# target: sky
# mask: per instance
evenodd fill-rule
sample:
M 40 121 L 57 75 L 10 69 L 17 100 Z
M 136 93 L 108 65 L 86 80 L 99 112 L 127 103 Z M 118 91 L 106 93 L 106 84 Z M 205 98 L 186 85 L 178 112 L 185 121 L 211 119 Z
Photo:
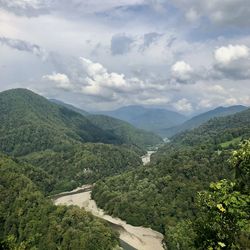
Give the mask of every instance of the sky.
M 58 99 L 89 111 L 111 110 L 122 106 L 137 105 L 166 108 L 188 115 L 212 109 L 219 106 L 242 105 L 250 106 L 250 4 L 248 0 L 103 0 L 0 0 L 0 91 L 13 88 L 27 88 L 48 98 Z

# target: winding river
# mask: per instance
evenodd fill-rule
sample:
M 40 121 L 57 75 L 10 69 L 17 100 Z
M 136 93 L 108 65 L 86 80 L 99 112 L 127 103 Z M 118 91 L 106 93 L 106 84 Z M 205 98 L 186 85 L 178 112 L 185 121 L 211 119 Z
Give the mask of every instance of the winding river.
M 133 226 L 118 218 L 115 218 L 106 214 L 102 209 L 98 208 L 95 201 L 91 199 L 91 185 L 85 185 L 70 192 L 62 193 L 53 198 L 56 205 L 76 205 L 90 212 L 95 216 L 103 219 L 107 221 L 112 227 L 114 229 L 119 232 L 122 247 L 127 250 L 131 250 L 135 249 L 140 250 L 164 250 L 162 243 L 163 238 L 162 234 L 149 228 L 141 227 L 137 227 Z M 148 151 L 147 155 L 143 156 L 145 160 L 143 162 L 144 165 L 150 162 L 150 157 L 153 151 Z

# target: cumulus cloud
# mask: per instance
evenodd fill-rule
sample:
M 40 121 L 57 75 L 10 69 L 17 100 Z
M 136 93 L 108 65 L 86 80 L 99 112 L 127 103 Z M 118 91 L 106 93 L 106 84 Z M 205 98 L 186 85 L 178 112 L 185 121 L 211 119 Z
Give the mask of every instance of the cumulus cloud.
M 227 65 L 232 62 L 240 59 L 247 58 L 249 55 L 249 49 L 247 46 L 243 45 L 229 45 L 226 47 L 224 46 L 217 49 L 215 51 L 214 55 L 217 62 L 221 64 Z
M 120 74 L 113 72 L 110 73 L 104 66 L 99 63 L 95 63 L 88 59 L 82 57 L 80 59 L 82 63 L 83 67 L 87 75 L 85 79 L 87 85 L 82 87 L 82 92 L 89 94 L 96 95 L 101 95 L 114 96 L 114 92 L 129 92 L 134 91 L 143 87 L 144 83 L 137 78 L 126 78 L 124 74 Z
M 56 87 L 59 88 L 66 90 L 73 90 L 74 88 L 74 86 L 70 81 L 67 75 L 59 73 L 54 73 L 50 75 L 45 75 L 42 77 L 44 81 L 45 80 L 50 81 L 54 83 L 55 83 Z
M 17 39 L 13 39 L 6 37 L 0 37 L 0 44 L 2 44 L 10 47 L 20 51 L 25 51 L 34 54 L 34 55 L 39 57 L 43 60 L 47 60 L 46 59 L 48 56 L 48 54 L 46 50 L 35 44 L 29 43 L 29 42 Z
M 219 78 L 224 77 L 236 79 L 245 79 L 250 77 L 250 52 L 248 47 L 244 45 L 227 45 L 229 46 L 224 46 L 216 49 L 214 53 L 215 63 L 214 67 L 215 71 L 215 75 Z
M 189 64 L 184 61 L 177 61 L 171 68 L 171 72 L 173 77 L 178 81 L 182 83 L 184 83 L 191 79 L 191 78 L 193 71 L 192 67 Z

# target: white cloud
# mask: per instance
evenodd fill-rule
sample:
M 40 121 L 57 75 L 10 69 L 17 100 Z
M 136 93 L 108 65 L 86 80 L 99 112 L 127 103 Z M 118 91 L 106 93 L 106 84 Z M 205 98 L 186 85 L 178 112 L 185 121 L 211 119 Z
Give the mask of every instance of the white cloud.
M 218 79 L 222 79 L 223 78 L 239 80 L 246 79 L 250 78 L 250 52 L 249 48 L 245 45 L 233 45 L 229 44 L 231 45 L 221 47 L 216 49 L 214 53 L 215 64 L 214 65 L 214 72 L 212 72 L 213 76 Z
M 173 104 L 174 108 L 178 111 L 183 112 L 192 112 L 193 110 L 192 104 L 185 98 L 178 100 L 177 102 Z
M 249 55 L 249 49 L 247 46 L 243 45 L 233 45 L 229 44 L 231 45 L 221 47 L 215 50 L 214 56 L 215 58 L 218 63 L 226 65 L 234 61 L 241 59 L 247 58 Z
M 137 78 L 126 78 L 124 74 L 119 74 L 115 72 L 109 73 L 105 67 L 99 63 L 95 63 L 88 59 L 82 57 L 80 59 L 82 63 L 83 67 L 87 74 L 85 80 L 87 85 L 82 87 L 82 92 L 97 95 L 102 95 L 104 94 L 113 95 L 113 91 L 120 92 L 129 92 L 143 87 L 143 82 Z
M 172 76 L 177 79 L 177 80 L 181 82 L 185 82 L 190 79 L 193 71 L 192 67 L 187 63 L 184 61 L 177 61 L 171 68 Z
M 67 90 L 72 90 L 74 87 L 72 83 L 70 81 L 67 75 L 59 73 L 55 73 L 55 71 L 53 74 L 49 75 L 44 75 L 43 78 L 45 80 L 47 80 L 55 83 L 56 87 Z
M 226 1 L 216 0 L 203 1 L 199 0 L 172 0 L 170 1 L 178 7 L 178 8 L 182 9 L 186 17 L 190 17 L 190 9 L 194 9 L 199 16 L 208 18 L 212 23 L 219 24 L 242 27 L 242 24 L 246 26 L 250 24 L 250 9 L 249 0 L 224 0 Z
M 47 5 L 47 1 L 41 0 L 10 0 L 12 1 L 6 0 L 1 0 L 0 3 L 1 5 L 6 7 L 9 8 L 17 8 L 24 9 L 31 8 L 38 9 L 46 6 Z

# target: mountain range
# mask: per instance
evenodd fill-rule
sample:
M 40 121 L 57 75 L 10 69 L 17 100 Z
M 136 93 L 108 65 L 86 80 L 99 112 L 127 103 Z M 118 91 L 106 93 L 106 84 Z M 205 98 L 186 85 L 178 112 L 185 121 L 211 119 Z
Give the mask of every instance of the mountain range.
M 113 111 L 105 111 L 100 113 L 106 115 L 126 121 L 130 123 L 136 127 L 147 130 L 147 131 L 151 131 L 160 135 L 161 135 L 160 131 L 163 129 L 169 128 L 180 124 L 187 120 L 185 116 L 176 112 L 165 109 L 149 108 L 144 107 L 140 106 L 128 106 L 126 107 L 122 107 Z
M 153 133 L 157 134 L 163 138 L 170 137 L 174 136 L 174 135 L 186 130 L 190 130 L 198 127 L 212 118 L 221 117 L 237 113 L 243 111 L 247 109 L 247 107 L 241 105 L 237 105 L 226 107 L 219 107 L 194 116 L 194 117 L 189 118 L 179 113 L 165 109 L 151 108 L 147 108 L 142 106 L 134 105 L 129 106 L 120 108 L 112 111 L 103 111 L 96 114 L 92 114 L 86 111 L 69 104 L 67 104 L 61 101 L 53 99 L 51 101 L 72 110 L 81 114 L 85 116 L 97 126 L 102 128 L 107 131 L 113 131 L 117 135 L 121 135 L 125 133 L 121 131 L 126 128 L 128 129 L 132 129 L 131 125 L 140 129 L 153 132 Z M 122 121 L 127 122 L 122 124 Z M 111 117 L 116 118 L 112 119 Z M 131 138 L 128 140 L 131 141 Z M 154 141 L 157 143 L 157 140 Z
M 190 130 L 198 127 L 209 120 L 218 117 L 222 117 L 234 114 L 243 111 L 247 109 L 247 107 L 240 105 L 234 105 L 236 106 L 224 107 L 218 107 L 214 109 L 195 116 L 181 124 L 180 125 L 169 128 L 163 129 L 160 131 L 161 136 L 166 137 L 170 137 L 181 132 L 186 130 Z

